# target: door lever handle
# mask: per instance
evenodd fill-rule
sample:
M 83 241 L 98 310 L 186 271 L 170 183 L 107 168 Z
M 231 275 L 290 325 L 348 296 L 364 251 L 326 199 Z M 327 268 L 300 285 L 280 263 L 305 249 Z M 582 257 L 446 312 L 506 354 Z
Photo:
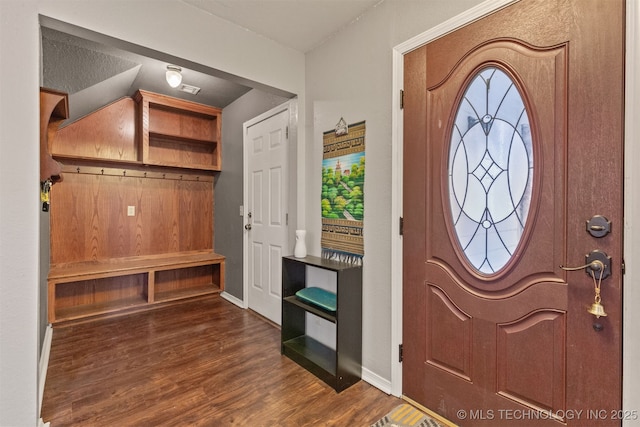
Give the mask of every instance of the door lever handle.
M 606 253 L 599 250 L 594 250 L 585 256 L 585 264 L 578 267 L 570 267 L 559 265 L 560 268 L 566 271 L 575 271 L 584 269 L 587 275 L 590 276 L 596 275 L 603 279 L 611 275 L 611 258 Z
M 576 271 L 584 269 L 589 269 L 595 271 L 599 271 L 603 270 L 605 266 L 604 265 L 602 261 L 598 260 L 594 260 L 587 264 L 581 266 L 575 267 L 568 267 L 560 265 L 559 267 L 564 270 L 567 271 Z

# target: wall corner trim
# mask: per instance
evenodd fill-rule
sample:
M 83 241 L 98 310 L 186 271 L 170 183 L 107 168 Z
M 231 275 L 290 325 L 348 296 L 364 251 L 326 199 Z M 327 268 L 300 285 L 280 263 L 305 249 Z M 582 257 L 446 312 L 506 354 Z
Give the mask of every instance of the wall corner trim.
M 53 329 L 51 324 L 48 324 L 45 331 L 39 363 L 38 377 L 39 407 L 39 414 L 41 413 L 44 391 L 48 368 L 51 347 L 53 335 Z M 48 426 L 48 423 L 44 424 L 40 420 L 40 425 L 44 425 Z

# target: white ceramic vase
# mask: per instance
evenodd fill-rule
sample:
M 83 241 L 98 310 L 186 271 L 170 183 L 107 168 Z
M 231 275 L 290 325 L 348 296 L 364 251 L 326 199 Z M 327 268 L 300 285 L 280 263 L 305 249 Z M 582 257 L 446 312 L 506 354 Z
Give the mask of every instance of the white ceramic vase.
M 294 252 L 294 257 L 298 258 L 302 258 L 306 257 L 307 253 L 306 242 L 305 243 L 306 234 L 306 230 L 296 230 L 295 235 L 296 233 L 296 238 Z

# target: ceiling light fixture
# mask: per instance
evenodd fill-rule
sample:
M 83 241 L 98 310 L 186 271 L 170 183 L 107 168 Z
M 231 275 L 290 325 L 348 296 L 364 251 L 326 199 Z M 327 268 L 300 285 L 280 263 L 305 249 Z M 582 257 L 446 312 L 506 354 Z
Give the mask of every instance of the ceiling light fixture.
M 166 78 L 167 82 L 173 89 L 179 86 L 182 80 L 181 69 L 180 67 L 173 65 L 167 65 Z

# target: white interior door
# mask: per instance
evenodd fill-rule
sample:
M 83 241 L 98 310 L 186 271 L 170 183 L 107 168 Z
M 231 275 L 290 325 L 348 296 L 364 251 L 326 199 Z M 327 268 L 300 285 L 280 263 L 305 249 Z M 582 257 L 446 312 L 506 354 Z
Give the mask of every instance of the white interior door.
M 248 285 L 247 289 L 248 307 L 277 324 L 281 324 L 281 257 L 290 254 L 288 234 L 288 134 L 289 110 L 282 110 L 246 127 L 245 144 L 247 163 L 247 171 L 245 175 L 247 192 L 245 214 L 245 227 L 247 250 L 246 260 L 247 264 Z

